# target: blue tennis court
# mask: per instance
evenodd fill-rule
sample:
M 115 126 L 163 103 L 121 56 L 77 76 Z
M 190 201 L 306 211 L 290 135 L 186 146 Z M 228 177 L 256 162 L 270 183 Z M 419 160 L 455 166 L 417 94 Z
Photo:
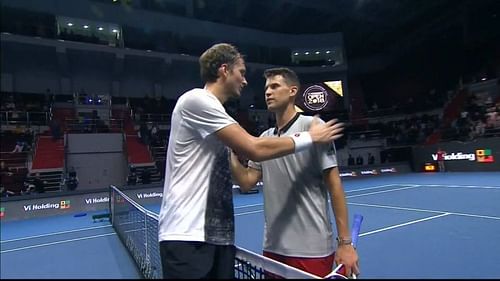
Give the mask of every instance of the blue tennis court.
M 358 251 L 360 256 L 361 278 L 500 278 L 500 272 L 500 219 L 500 173 L 496 172 L 479 173 L 409 174 L 350 180 L 344 180 L 350 215 L 357 213 L 364 215 L 364 219 L 358 244 Z M 1 235 L 1 278 L 142 278 L 133 260 L 108 221 L 92 221 L 92 212 L 82 217 L 68 215 L 18 221 L 2 222 Z M 262 251 L 263 215 L 262 193 L 242 195 L 235 191 L 236 245 L 258 253 Z M 148 209 L 158 211 L 160 205 L 149 205 Z

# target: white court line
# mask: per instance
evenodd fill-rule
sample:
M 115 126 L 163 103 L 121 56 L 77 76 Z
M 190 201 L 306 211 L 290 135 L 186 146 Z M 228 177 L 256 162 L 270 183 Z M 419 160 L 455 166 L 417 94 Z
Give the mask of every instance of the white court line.
M 364 196 L 376 194 L 383 193 L 392 192 L 396 191 L 410 189 L 418 187 L 416 186 L 408 186 L 406 187 L 398 188 L 387 190 L 372 192 L 360 194 L 354 195 L 346 196 L 346 198 L 351 198 Z
M 399 184 L 387 184 L 385 185 L 375 186 L 363 188 L 352 190 L 345 191 L 345 193 L 355 192 L 360 191 L 368 190 L 377 189 L 385 187 L 395 186 L 399 186 Z
M 62 232 L 44 234 L 31 236 L 24 237 L 20 238 L 5 240 L 0 241 L 0 243 L 4 243 L 18 241 L 30 239 L 35 238 L 45 237 L 50 236 L 68 233 L 83 231 L 96 229 L 108 227 L 111 227 L 111 225 L 104 225 L 106 226 L 101 226 L 85 228 L 78 229 L 66 231 L 60 231 Z
M 263 212 L 263 208 L 262 210 L 250 211 L 252 212 L 246 212 L 235 214 L 235 216 L 239 216 L 252 214 L 257 213 Z
M 450 213 L 445 213 L 438 215 L 421 219 L 408 222 L 391 226 L 363 233 L 359 235 L 360 237 L 377 233 L 393 229 L 409 225 L 425 221 L 435 219 L 441 217 L 450 215 Z
M 246 205 L 235 207 L 233 208 L 236 209 L 246 208 L 250 207 L 263 206 L 263 203 L 259 203 L 259 204 Z
M 23 247 L 11 249 L 9 250 L 0 251 L 1 254 L 11 252 L 29 249 L 41 247 L 48 246 L 65 243 L 78 241 L 96 238 L 113 235 L 116 235 L 116 233 L 107 233 L 109 234 L 104 234 L 79 238 L 72 239 L 59 241 L 55 242 L 41 244 L 30 246 Z
M 422 187 L 438 187 L 449 188 L 453 187 L 458 188 L 470 188 L 489 189 L 500 189 L 500 186 L 488 186 L 470 185 L 457 185 L 439 184 L 412 184 L 414 185 Z M 409 184 L 399 184 L 402 185 L 411 185 Z
M 390 209 L 404 210 L 421 212 L 440 213 L 448 213 L 452 215 L 471 217 L 480 218 L 492 219 L 496 220 L 500 220 L 500 217 L 481 215 L 462 213 L 445 211 L 435 210 L 424 209 L 412 208 L 403 207 L 391 206 L 384 205 L 370 204 L 348 202 L 347 204 L 351 205 L 369 207 L 381 208 Z

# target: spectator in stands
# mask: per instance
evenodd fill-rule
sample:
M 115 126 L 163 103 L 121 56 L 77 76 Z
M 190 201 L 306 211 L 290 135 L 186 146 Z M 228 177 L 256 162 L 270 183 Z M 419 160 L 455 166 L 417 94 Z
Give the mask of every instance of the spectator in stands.
M 137 105 L 135 109 L 134 120 L 136 121 L 140 121 L 142 117 L 143 113 L 144 115 L 144 110 L 142 106 L 141 105 Z
M 150 132 L 146 123 L 143 121 L 142 123 L 141 121 L 140 127 L 138 133 L 138 135 L 142 143 L 146 145 L 149 145 L 150 138 L 149 133 L 150 135 Z
M 151 144 L 154 145 L 158 145 L 160 144 L 159 133 L 159 129 L 156 123 L 154 123 L 151 128 L 150 132 L 151 138 Z
M 39 173 L 36 173 L 35 177 L 33 180 L 33 181 L 35 192 L 40 193 L 44 193 L 45 191 L 45 185 L 47 182 L 42 180 Z
M 166 161 L 164 160 L 157 160 L 156 162 L 156 166 L 159 172 L 160 178 L 163 179 L 165 178 L 165 169 Z
M 25 195 L 30 194 L 35 190 L 35 187 L 32 181 L 28 178 L 27 174 L 26 174 L 23 181 L 23 186 L 21 190 L 21 195 Z
M 437 158 L 439 170 L 441 172 L 445 172 L 445 159 L 446 151 L 442 150 L 442 149 L 440 146 L 437 151 Z
M 7 189 L 3 186 L 0 186 L 0 196 L 3 197 L 8 197 L 14 195 L 16 194 L 14 192 Z
M 348 162 L 348 166 L 353 166 L 355 165 L 355 161 L 354 157 L 350 154 L 349 153 Z
M 136 168 L 131 166 L 129 169 L 129 173 L 127 177 L 127 185 L 136 185 L 136 184 L 138 180 L 136 169 Z
M 30 149 L 33 143 L 33 139 L 34 135 L 33 130 L 31 128 L 27 127 L 24 132 L 24 137 L 25 145 L 26 145 L 28 149 Z
M 375 163 L 375 159 L 374 155 L 373 155 L 370 153 L 368 153 L 368 164 L 370 165 L 374 165 Z
M 149 169 L 148 168 L 144 168 L 142 171 L 141 176 L 141 180 L 142 184 L 150 184 L 151 182 L 151 173 Z
M 497 125 L 497 118 L 499 114 L 498 113 L 495 109 L 496 108 L 490 108 L 486 114 L 487 119 L 486 123 L 486 127 L 491 128 L 495 128 Z
M 356 158 L 356 165 L 363 165 L 364 161 L 363 157 L 360 155 L 359 154 Z
M 66 184 L 68 190 L 74 190 L 78 187 L 79 181 L 76 171 L 75 171 L 74 167 L 71 167 L 65 180 L 65 184 Z
M 13 151 L 11 152 L 14 153 L 19 152 L 23 152 L 25 149 L 25 143 L 22 141 L 17 141 Z
M 50 124 L 50 128 L 52 137 L 54 141 L 56 141 L 61 138 L 61 127 L 57 119 L 52 119 L 51 123 Z

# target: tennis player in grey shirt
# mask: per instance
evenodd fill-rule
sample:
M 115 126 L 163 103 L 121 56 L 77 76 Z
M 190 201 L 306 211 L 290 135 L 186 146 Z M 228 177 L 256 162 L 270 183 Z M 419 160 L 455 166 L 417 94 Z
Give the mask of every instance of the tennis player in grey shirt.
M 298 153 L 260 162 L 248 161 L 248 168 L 242 164 L 235 153 L 231 154 L 231 169 L 234 178 L 243 190 L 251 189 L 259 180 L 263 181 L 265 225 L 263 255 L 298 268 L 321 277 L 328 275 L 333 270 L 334 263 L 346 265 L 344 275 L 359 274 L 358 255 L 352 244 L 349 228 L 347 205 L 337 165 L 334 142 L 327 144 L 318 144 Z M 275 114 L 277 126 L 262 133 L 260 137 L 290 137 L 305 131 L 310 127 L 313 117 L 302 115 L 295 110 L 295 98 L 301 85 L 296 73 L 286 67 L 265 70 L 264 75 L 266 79 L 265 94 L 267 109 Z M 328 198 L 330 198 L 338 233 L 336 246 L 330 216 Z

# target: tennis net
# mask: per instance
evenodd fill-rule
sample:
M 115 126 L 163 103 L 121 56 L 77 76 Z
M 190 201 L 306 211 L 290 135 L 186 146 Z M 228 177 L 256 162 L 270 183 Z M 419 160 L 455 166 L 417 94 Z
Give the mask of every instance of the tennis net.
M 112 224 L 116 232 L 123 243 L 131 254 L 143 276 L 147 279 L 162 279 L 162 273 L 161 260 L 160 255 L 158 237 L 158 215 L 146 209 L 117 188 L 111 185 L 109 190 L 110 194 L 109 198 L 110 218 Z M 236 279 L 264 279 L 277 276 L 288 279 L 315 279 L 319 277 L 278 262 L 263 256 L 236 246 L 236 257 L 234 266 Z

